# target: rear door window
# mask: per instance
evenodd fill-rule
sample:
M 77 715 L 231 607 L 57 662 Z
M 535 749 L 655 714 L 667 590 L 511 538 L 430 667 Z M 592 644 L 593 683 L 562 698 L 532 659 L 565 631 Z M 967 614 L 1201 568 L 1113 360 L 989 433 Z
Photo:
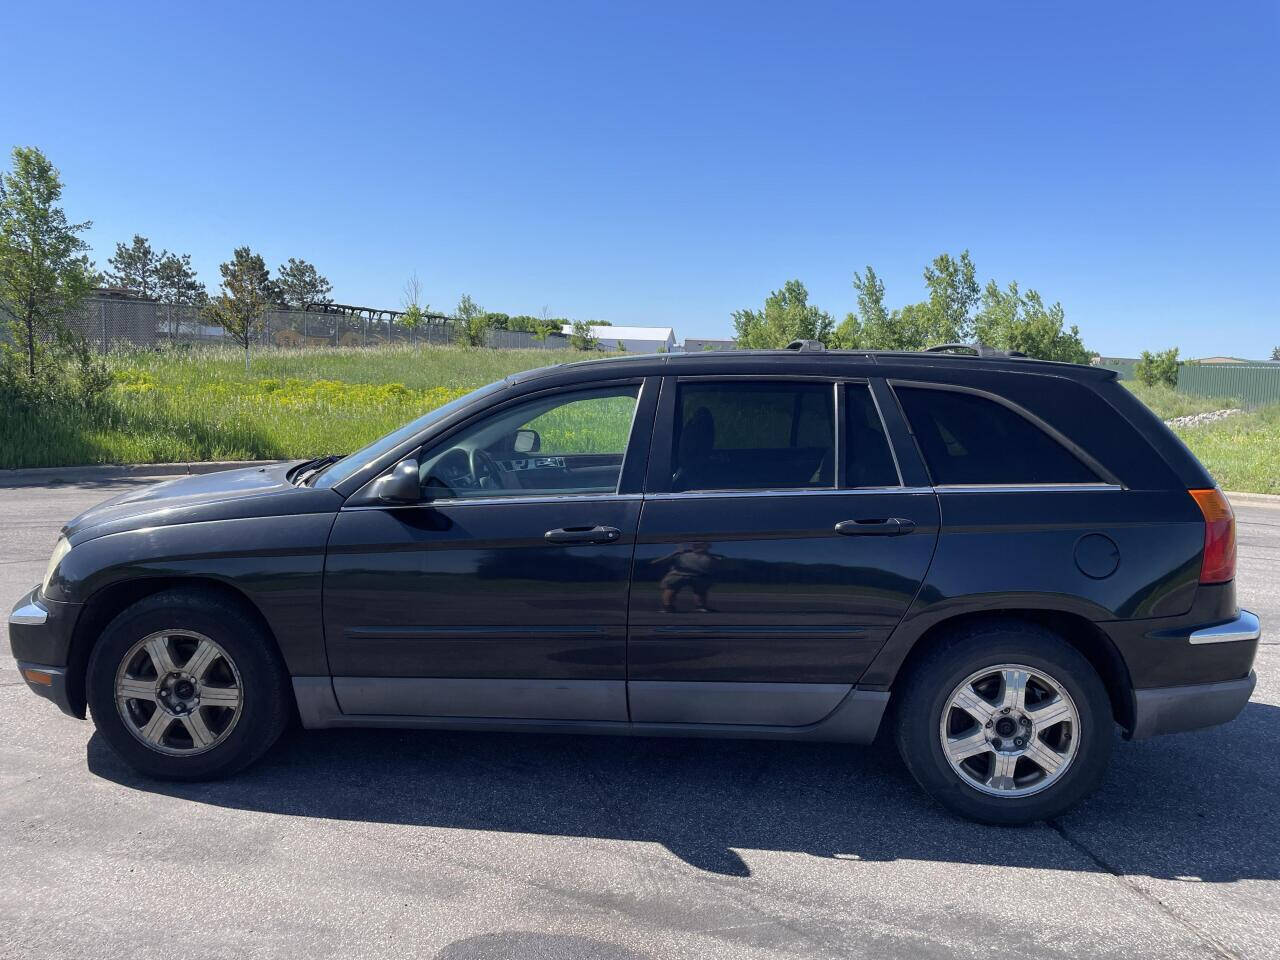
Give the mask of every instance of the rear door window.
M 954 390 L 896 386 L 895 390 L 935 484 L 1027 484 L 1096 482 L 1100 478 L 1065 446 L 1017 411 L 986 397 Z
M 776 489 L 833 487 L 835 471 L 835 443 L 833 386 L 830 382 L 743 381 L 739 382 L 687 382 L 678 385 L 672 452 L 672 491 Z

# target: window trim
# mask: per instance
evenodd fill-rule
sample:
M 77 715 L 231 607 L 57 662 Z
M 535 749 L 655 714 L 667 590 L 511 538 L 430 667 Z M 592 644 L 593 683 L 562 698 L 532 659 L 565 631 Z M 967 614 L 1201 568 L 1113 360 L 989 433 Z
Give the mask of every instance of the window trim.
M 1023 489 L 1044 491 L 1048 488 L 1071 489 L 1102 487 L 1124 489 L 1124 485 L 1115 475 L 1077 444 L 1044 420 L 1005 397 L 987 390 L 965 385 L 895 378 L 888 378 L 887 382 L 899 406 L 903 421 L 934 489 L 954 492 L 997 489 Z M 1055 441 L 1096 475 L 1097 481 L 1032 483 L 940 484 L 935 482 L 910 420 L 906 415 L 896 391 L 899 386 L 911 389 L 921 389 L 970 394 L 995 402 L 1021 417 Z
M 578 494 L 523 494 L 507 497 L 446 498 L 422 500 L 416 503 L 396 504 L 366 503 L 340 507 L 341 511 L 394 510 L 453 507 L 473 505 L 482 506 L 492 506 L 515 503 L 530 504 L 618 502 L 639 501 L 644 497 L 639 493 L 582 493 Z
M 647 492 L 643 499 L 658 501 L 689 499 L 728 499 L 827 496 L 891 495 L 902 494 L 934 494 L 936 489 L 930 486 L 914 487 L 895 485 L 893 486 L 861 487 L 799 488 L 708 490 L 673 492 Z

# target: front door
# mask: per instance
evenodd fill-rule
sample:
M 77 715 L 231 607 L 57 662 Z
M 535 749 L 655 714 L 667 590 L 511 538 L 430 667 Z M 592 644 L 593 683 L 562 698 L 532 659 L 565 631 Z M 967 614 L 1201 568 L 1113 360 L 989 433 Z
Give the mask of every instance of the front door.
M 640 506 L 638 471 L 623 470 L 631 448 L 647 449 L 650 419 L 634 416 L 642 384 L 629 382 L 583 390 L 545 393 L 509 403 L 463 426 L 419 455 L 422 502 L 405 506 L 357 507 L 340 511 L 330 538 L 324 585 L 326 643 L 340 709 L 349 714 L 625 721 L 626 606 L 630 565 Z M 635 472 L 635 490 L 626 490 L 623 478 Z
M 630 602 L 629 694 L 632 721 L 752 724 L 795 726 L 817 722 L 836 708 L 908 608 L 929 565 L 940 523 L 937 499 L 932 490 L 903 487 L 877 406 L 866 383 L 817 380 L 670 379 L 665 383 L 650 461 L 649 487 L 639 525 Z

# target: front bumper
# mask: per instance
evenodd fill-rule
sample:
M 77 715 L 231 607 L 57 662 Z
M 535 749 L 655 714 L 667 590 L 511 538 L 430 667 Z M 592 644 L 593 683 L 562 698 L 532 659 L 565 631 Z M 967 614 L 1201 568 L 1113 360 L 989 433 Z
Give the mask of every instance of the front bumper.
M 30 689 L 38 695 L 53 702 L 66 714 L 76 717 L 83 716 L 73 707 L 69 696 L 66 672 L 66 668 L 49 666 L 18 660 L 17 665 L 20 673 Z
M 82 605 L 49 600 L 40 596 L 39 588 L 35 588 L 17 602 L 8 619 L 9 642 L 21 675 L 33 692 L 56 703 L 63 712 L 76 717 L 84 717 L 84 704 L 74 702 L 68 679 L 68 665 L 72 634 Z
M 60 666 L 68 665 L 72 634 L 82 605 L 50 600 L 41 596 L 39 587 L 33 589 L 16 604 L 7 620 L 10 644 L 15 659 Z

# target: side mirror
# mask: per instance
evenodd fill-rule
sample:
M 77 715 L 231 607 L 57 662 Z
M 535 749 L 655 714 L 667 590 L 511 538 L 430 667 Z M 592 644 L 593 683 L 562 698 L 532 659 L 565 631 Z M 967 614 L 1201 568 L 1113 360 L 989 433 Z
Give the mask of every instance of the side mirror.
M 382 502 L 399 504 L 416 503 L 421 500 L 421 490 L 419 472 L 419 464 L 416 459 L 410 458 L 397 463 L 390 473 L 385 474 L 376 481 L 371 491 L 374 497 Z
M 541 447 L 540 434 L 535 429 L 518 429 L 513 437 L 512 447 L 514 452 L 523 454 L 539 452 Z

